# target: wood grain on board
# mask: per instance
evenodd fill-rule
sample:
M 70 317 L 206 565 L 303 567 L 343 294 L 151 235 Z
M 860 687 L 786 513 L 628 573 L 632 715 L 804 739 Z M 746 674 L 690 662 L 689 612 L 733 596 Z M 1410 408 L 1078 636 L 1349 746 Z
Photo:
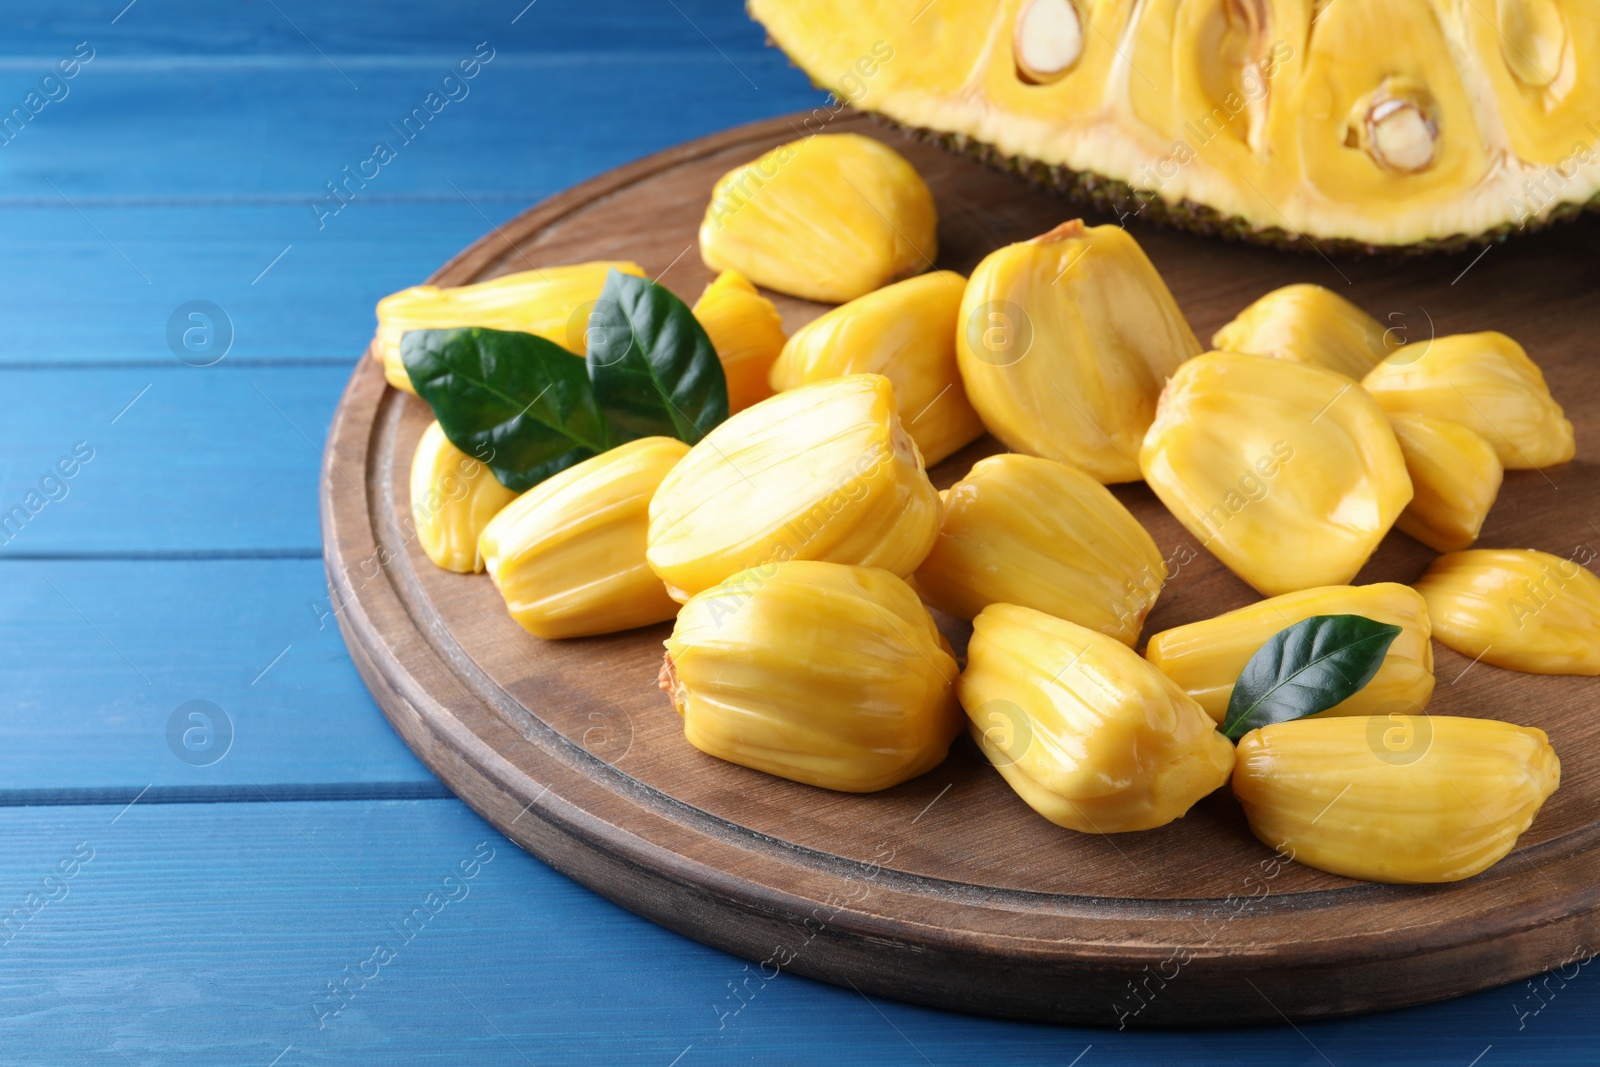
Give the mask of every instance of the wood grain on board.
M 1064 831 L 1030 811 L 962 738 L 940 768 L 891 790 L 864 796 L 830 793 L 720 762 L 691 748 L 654 680 L 668 626 L 553 644 L 527 635 L 507 615 L 490 581 L 436 570 L 409 536 L 409 460 L 429 414 L 422 402 L 387 388 L 377 363 L 364 359 L 349 383 L 329 435 L 321 487 L 327 571 L 350 653 L 396 729 L 431 768 L 498 828 L 553 865 L 641 915 L 755 961 L 899 999 L 997 1015 L 1117 1025 L 1206 1024 L 1318 1017 L 1440 999 L 1539 972 L 1568 960 L 1600 934 L 1600 859 L 1594 851 L 1600 795 L 1593 681 L 1502 672 L 1437 647 L 1436 713 L 1486 715 L 1545 728 L 1563 761 L 1563 784 L 1512 854 L 1481 877 L 1447 886 L 1368 885 L 1284 863 L 1254 840 L 1227 789 L 1204 800 L 1181 821 L 1156 831 L 1100 837 Z M 1566 553 L 1600 540 L 1596 501 L 1600 401 L 1586 383 L 1597 227 L 1590 221 L 1487 251 L 1481 260 L 1337 260 L 1224 244 L 1133 223 L 1134 231 L 1203 339 L 1263 291 L 1298 280 L 1330 285 L 1416 340 L 1437 334 L 1499 328 L 1525 343 L 1578 429 L 1578 460 L 1551 471 L 1510 472 L 1479 543 Z M 690 302 L 712 276 L 698 258 L 694 235 L 715 178 L 795 134 L 794 120 L 779 119 L 714 135 L 608 173 L 554 197 L 474 243 L 434 275 L 439 284 L 461 284 L 531 267 L 598 259 L 632 259 Z M 832 124 L 888 140 L 920 169 L 934 191 L 941 215 L 939 266 L 967 272 L 992 248 L 1045 231 L 1079 210 L 1002 175 L 849 116 Z M 1141 484 L 1115 489 L 1169 557 L 1188 558 L 1164 588 L 1145 634 L 1249 603 L 1256 596 L 1187 535 Z M 1396 532 L 1357 579 L 1413 581 L 1434 554 Z M 995 445 L 985 440 L 938 466 L 934 481 L 946 486 Z M 825 308 L 776 297 L 790 332 Z M 963 626 L 943 620 L 959 648 Z

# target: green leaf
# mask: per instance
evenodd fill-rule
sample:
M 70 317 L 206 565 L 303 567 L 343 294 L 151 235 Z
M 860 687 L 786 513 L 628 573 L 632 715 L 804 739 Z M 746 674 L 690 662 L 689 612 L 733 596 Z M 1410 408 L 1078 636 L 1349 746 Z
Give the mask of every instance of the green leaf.
M 1251 657 L 1234 686 L 1222 732 L 1234 741 L 1250 730 L 1315 714 L 1333 707 L 1365 686 L 1377 672 L 1393 640 L 1401 633 L 1401 627 L 1350 614 L 1312 616 L 1277 633 Z
M 587 367 L 600 408 L 623 441 L 660 435 L 695 443 L 729 415 L 726 377 L 711 341 L 688 307 L 671 292 L 647 279 L 612 270 L 588 321 Z
M 470 327 L 408 331 L 402 336 L 401 356 L 418 395 L 430 405 L 447 438 L 458 448 L 484 462 L 505 487 L 519 492 L 617 443 L 598 406 L 583 361 L 549 340 L 527 333 Z

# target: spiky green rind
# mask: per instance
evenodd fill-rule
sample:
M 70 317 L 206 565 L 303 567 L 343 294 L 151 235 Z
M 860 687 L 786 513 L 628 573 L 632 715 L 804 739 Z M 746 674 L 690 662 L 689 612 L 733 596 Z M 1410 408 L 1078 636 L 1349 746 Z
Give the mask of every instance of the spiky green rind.
M 1600 194 L 1584 202 L 1563 203 L 1543 216 L 1521 225 L 1510 222 L 1480 233 L 1451 235 L 1411 244 L 1382 245 L 1348 239 L 1316 237 L 1278 227 L 1261 227 L 1191 200 L 1164 201 L 1154 191 L 1142 191 L 1121 180 L 1007 153 L 966 135 L 906 125 L 881 114 L 868 112 L 876 121 L 899 130 L 916 139 L 977 160 L 1036 186 L 1114 215 L 1121 221 L 1140 218 L 1206 236 L 1298 251 L 1358 255 L 1415 255 L 1459 252 L 1504 242 L 1516 234 L 1534 232 L 1600 209 Z

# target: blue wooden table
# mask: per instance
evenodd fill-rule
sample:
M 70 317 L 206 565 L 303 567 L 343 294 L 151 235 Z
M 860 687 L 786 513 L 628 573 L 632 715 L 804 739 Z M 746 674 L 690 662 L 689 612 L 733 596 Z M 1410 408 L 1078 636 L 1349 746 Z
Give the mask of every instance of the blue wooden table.
M 692 136 L 817 104 L 821 98 L 729 0 L 512 0 L 493 3 L 315 3 L 299 0 L 66 0 L 5 4 L 0 80 L 0 296 L 6 342 L 1 348 L 0 692 L 0 1064 L 635 1063 L 685 1067 L 720 1063 L 1441 1064 L 1594 1063 L 1600 980 L 1587 972 L 1494 990 L 1447 1004 L 1327 1023 L 1239 1031 L 1118 1033 L 1005 1023 L 909 1007 L 787 976 L 748 992 L 746 964 L 635 918 L 526 856 L 447 792 L 394 736 L 352 667 L 325 603 L 316 496 L 321 444 L 340 389 L 371 333 L 376 298 L 418 280 L 492 225 L 582 178 Z M 380 140 L 398 147 L 363 183 L 345 183 Z M 433 94 L 444 104 L 405 138 L 394 128 Z M 472 79 L 444 81 L 462 59 L 479 61 Z

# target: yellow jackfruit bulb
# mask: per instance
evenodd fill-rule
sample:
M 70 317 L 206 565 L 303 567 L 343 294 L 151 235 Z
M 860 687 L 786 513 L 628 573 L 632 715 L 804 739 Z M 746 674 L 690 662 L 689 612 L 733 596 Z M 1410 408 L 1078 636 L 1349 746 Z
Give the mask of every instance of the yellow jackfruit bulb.
M 1515 340 L 1496 332 L 1444 336 L 1409 344 L 1374 368 L 1363 381 L 1363 386 L 1386 411 L 1415 413 L 1455 422 L 1471 429 L 1490 441 L 1505 469 L 1535 469 L 1571 461 L 1575 452 L 1574 429 L 1551 394 L 1541 371 Z
M 1535 550 L 1474 549 L 1441 555 L 1414 586 L 1426 601 L 1436 637 L 1446 646 L 1462 654 L 1507 669 L 1544 674 L 1600 675 L 1600 578 L 1578 561 Z
M 486 525 L 518 495 L 500 484 L 488 467 L 453 445 L 448 439 L 437 420 L 424 430 L 413 457 L 410 479 L 411 510 L 419 544 L 435 566 L 457 573 L 473 573 L 485 568 L 479 552 L 479 538 Z
M 521 495 L 490 522 L 481 538 L 480 549 L 488 571 L 514 619 L 529 632 L 548 639 L 604 634 L 673 619 L 679 607 L 644 560 L 649 502 L 665 475 L 688 453 L 688 445 L 675 439 L 649 436 L 604 452 L 553 476 Z
M 1459 424 L 1422 415 L 1398 412 L 1388 416 L 1401 448 L 1414 489 L 1413 499 L 1395 523 L 1400 530 L 1441 553 L 1468 548 L 1476 539 L 1503 481 L 1503 467 L 1491 444 L 1478 433 Z
M 1430 621 L 1424 599 L 1412 588 L 1395 582 L 1360 586 L 1325 586 L 1276 596 L 1212 618 L 1162 631 L 1149 639 L 1144 656 L 1196 700 L 1219 723 L 1224 721 L 1235 683 L 1253 655 L 1277 633 L 1308 618 L 1320 615 L 1356 614 L 1401 628 L 1374 677 L 1361 689 L 1323 714 L 1356 715 L 1421 712 L 1430 700 L 1435 683 Z
M 1258 840 L 1301 863 L 1350 878 L 1397 883 L 1449 882 L 1479 874 L 1507 854 L 1560 782 L 1560 764 L 1543 731 L 1492 720 L 1460 717 L 1396 715 L 1300 719 L 1248 732 L 1239 742 L 1232 787 Z
M 945 507 L 938 540 L 915 574 L 915 585 L 932 606 L 969 620 L 993 603 L 1006 603 L 1032 608 L 1106 634 L 1132 646 L 1166 578 L 1166 565 L 1153 539 L 1111 492 L 1083 472 L 1055 461 L 1008 453 L 985 458 L 944 494 Z
M 1215 349 L 1253 354 L 1320 366 L 1360 380 L 1397 346 L 1391 343 L 1383 325 L 1354 304 L 1322 286 L 1302 283 L 1284 286 L 1261 297 L 1213 335 L 1211 344 Z
M 1322 585 L 1345 585 L 1354 577 L 1413 495 L 1398 441 L 1382 410 L 1350 378 L 1319 367 L 1247 354 L 1212 352 L 1186 362 L 1168 382 L 1139 456 L 1145 479 L 1174 516 L 1235 573 L 1267 597 Z
M 966 666 L 956 689 L 978 746 L 1025 803 L 1054 823 L 1081 832 L 1110 833 L 1156 828 L 1181 817 L 1200 799 L 1229 780 L 1235 753 L 1206 712 L 1163 674 L 1115 638 L 1022 606 L 990 605 L 976 618 Z
M 585 351 L 589 309 L 600 294 L 607 274 L 613 269 L 641 277 L 645 272 L 635 263 L 622 261 L 602 261 L 521 271 L 462 287 L 414 286 L 387 296 L 377 304 L 378 329 L 370 352 L 384 364 L 386 380 L 397 389 L 415 393 L 401 356 L 401 341 L 405 331 L 473 326 L 537 334 L 581 356 Z
M 777 147 L 756 160 L 732 170 L 717 182 L 698 234 L 702 260 L 713 270 L 737 269 L 757 285 L 789 295 L 826 303 L 842 303 L 930 268 L 937 256 L 937 218 L 932 194 L 916 170 L 901 155 L 875 139 L 855 134 L 820 134 Z
M 769 371 L 787 341 L 780 313 L 741 273 L 726 269 L 709 285 L 693 307 L 693 313 L 710 338 L 719 358 L 727 384 L 730 413 L 738 412 L 772 395 L 773 390 L 768 381 Z
M 744 569 L 794 558 L 881 567 L 904 578 L 922 562 L 937 535 L 941 505 L 913 443 L 900 424 L 889 379 L 871 374 L 831 379 L 778 394 L 728 419 L 710 432 L 666 478 L 650 505 L 648 561 L 676 599 L 685 600 Z
M 1152 420 L 1164 381 L 1201 348 L 1163 281 L 1132 237 L 1115 224 L 1090 227 L 1075 219 L 1039 237 L 998 249 L 982 260 L 970 278 L 961 307 L 957 343 L 960 371 L 970 400 L 990 432 L 1014 451 L 1072 463 L 1105 484 L 1139 480 L 1139 443 Z
M 881 569 L 812 561 L 789 561 L 744 570 L 687 601 L 668 641 L 660 682 L 683 717 L 686 739 L 698 749 L 718 758 L 814 786 L 850 792 L 882 790 L 924 773 L 943 761 L 962 721 L 954 694 L 958 665 L 928 612 L 904 581 Z
M 967 280 L 958 273 L 939 271 L 890 285 L 836 308 L 795 332 L 769 374 L 773 389 L 785 390 L 828 378 L 857 373 L 881 373 L 892 381 L 902 425 L 916 442 L 927 466 L 932 466 L 984 433 L 983 424 L 967 399 L 958 370 L 955 347 L 957 315 Z

